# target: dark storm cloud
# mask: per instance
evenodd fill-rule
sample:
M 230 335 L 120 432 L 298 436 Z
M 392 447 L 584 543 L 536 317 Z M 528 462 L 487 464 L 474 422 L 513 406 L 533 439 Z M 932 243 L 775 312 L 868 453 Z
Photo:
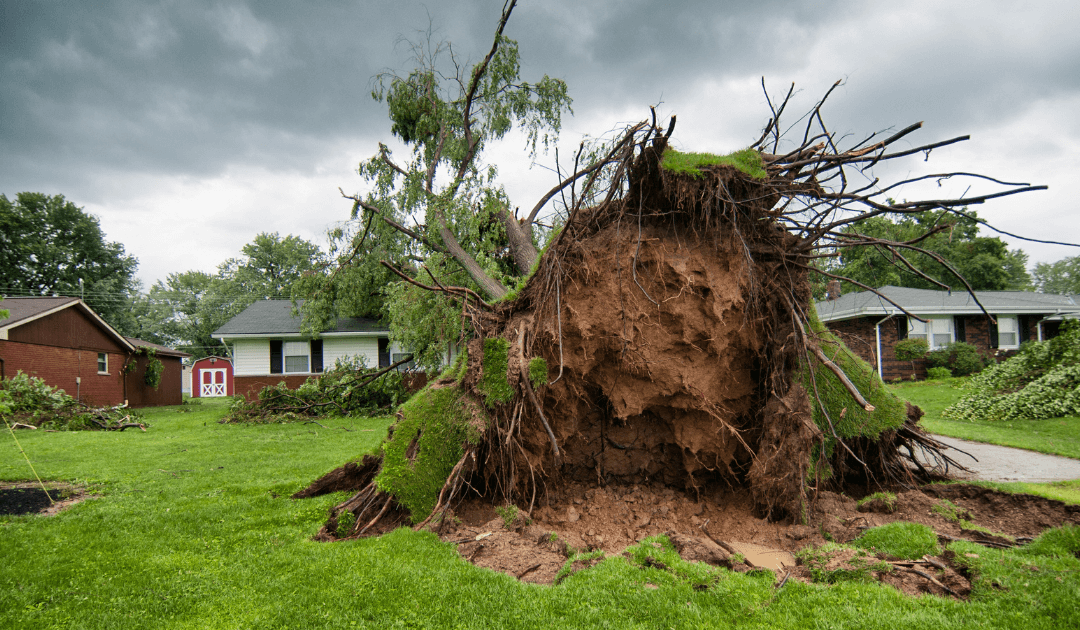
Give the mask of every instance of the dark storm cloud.
M 23 190 L 63 193 L 80 205 L 93 205 L 107 224 L 123 225 L 168 202 L 167 194 L 200 195 L 206 229 L 228 234 L 239 224 L 259 225 L 263 216 L 289 217 L 296 214 L 283 207 L 257 217 L 231 216 L 222 224 L 224 211 L 242 213 L 240 200 L 260 209 L 279 202 L 273 189 L 286 179 L 304 190 L 360 185 L 348 169 L 390 136 L 384 106 L 370 100 L 371 76 L 384 69 L 409 71 L 411 42 L 451 41 L 459 63 L 478 62 L 490 47 L 501 0 L 406 0 L 380 2 L 197 0 L 63 2 L 0 2 L 0 192 L 10 195 Z M 534 81 L 544 74 L 567 80 L 576 116 L 565 120 L 567 141 L 576 146 L 576 133 L 600 134 L 626 116 L 636 121 L 660 102 L 659 115 L 679 114 L 676 143 L 694 151 L 754 140 L 769 112 L 758 83 L 763 76 L 774 98 L 794 82 L 799 91 L 786 120 L 791 124 L 838 79 L 844 80 L 824 111 L 830 129 L 853 138 L 924 119 L 927 129 L 912 140 L 927 142 L 970 132 L 977 139 L 996 136 L 1022 122 L 1031 130 L 1008 149 L 1057 187 L 1075 163 L 1078 129 L 1067 105 L 1080 99 L 1080 39 L 1074 36 L 1078 10 L 1068 3 L 827 2 L 772 0 L 745 2 L 630 0 L 521 0 L 505 32 L 520 43 L 523 80 Z M 318 218 L 306 211 L 300 227 L 283 223 L 264 227 L 286 233 L 318 229 L 342 213 L 324 200 Z M 1042 166 L 1039 154 L 1068 157 L 1062 164 Z M 232 201 L 218 209 L 208 189 Z M 156 252 L 147 243 L 143 267 Z
M 19 2 L 4 4 L 0 37 L 0 144 L 5 145 L 4 170 L 37 169 L 81 163 L 122 170 L 136 169 L 197 175 L 217 172 L 230 161 L 278 160 L 278 167 L 310 165 L 323 143 L 340 135 L 359 135 L 385 128 L 381 107 L 371 101 L 369 79 L 377 70 L 402 63 L 403 52 L 393 44 L 400 34 L 411 37 L 414 26 L 426 26 L 427 12 L 419 3 L 317 3 L 97 2 L 91 3 Z

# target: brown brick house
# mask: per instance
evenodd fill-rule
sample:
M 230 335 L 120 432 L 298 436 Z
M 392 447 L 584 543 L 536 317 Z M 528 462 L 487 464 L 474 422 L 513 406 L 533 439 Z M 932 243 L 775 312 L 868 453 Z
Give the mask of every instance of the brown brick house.
M 815 304 L 820 320 L 840 336 L 850 348 L 878 370 L 883 380 L 926 376 L 925 361 L 910 362 L 896 360 L 893 349 L 897 341 L 911 337 L 924 337 L 932 350 L 958 340 L 970 343 L 988 358 L 1014 353 L 1024 341 L 1045 339 L 1054 336 L 1063 318 L 1080 312 L 1080 301 L 1073 296 L 1011 291 L 975 291 L 978 302 L 968 293 L 905 288 L 887 286 L 879 289 L 885 298 L 868 291 L 853 293 Z M 897 305 L 901 306 L 913 316 L 906 315 Z
M 6 298 L 0 302 L 0 310 L 9 310 L 9 317 L 0 320 L 0 378 L 8 378 L 20 371 L 43 380 L 88 404 L 111 406 L 127 403 L 130 407 L 138 407 L 181 404 L 181 360 L 190 355 L 162 346 L 121 335 L 77 297 L 33 297 L 29 298 Z M 151 349 L 164 366 L 159 386 L 155 389 L 145 384 L 144 379 L 148 359 L 145 349 Z

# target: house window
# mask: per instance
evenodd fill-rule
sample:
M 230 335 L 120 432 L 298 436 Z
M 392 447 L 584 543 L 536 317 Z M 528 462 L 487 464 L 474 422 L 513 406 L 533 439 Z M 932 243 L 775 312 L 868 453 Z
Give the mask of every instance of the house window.
M 998 316 L 998 347 L 1003 348 L 1014 348 L 1018 347 L 1018 323 L 1016 317 L 1010 317 Z
M 953 341 L 953 325 L 952 318 L 927 318 L 925 323 L 910 317 L 908 319 L 909 325 L 908 338 L 918 338 L 926 340 L 931 349 L 945 346 Z
M 920 321 L 912 317 L 908 317 L 908 329 L 907 338 L 917 338 L 925 340 L 930 344 L 930 340 L 928 337 L 928 327 L 929 321 Z
M 930 347 L 939 348 L 945 346 L 953 341 L 953 334 L 952 317 L 947 318 L 931 318 L 928 323 L 931 325 L 933 340 Z
M 283 342 L 284 366 L 284 371 L 287 373 L 309 372 L 309 355 L 307 342 Z
M 99 374 L 108 374 L 108 357 L 107 353 L 101 352 L 97 354 L 97 365 Z

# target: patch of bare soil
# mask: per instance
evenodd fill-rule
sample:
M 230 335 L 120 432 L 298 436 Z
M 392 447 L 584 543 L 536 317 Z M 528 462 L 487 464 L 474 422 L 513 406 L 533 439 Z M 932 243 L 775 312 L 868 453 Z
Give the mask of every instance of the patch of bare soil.
M 68 484 L 48 483 L 45 492 L 37 482 L 0 482 L 0 515 L 14 515 L 35 514 L 43 516 L 51 516 L 88 498 L 84 488 Z
M 658 483 L 601 487 L 572 483 L 562 490 L 548 492 L 549 503 L 535 510 L 531 519 L 520 513 L 508 523 L 493 506 L 481 499 L 467 499 L 434 528 L 443 540 L 456 543 L 463 558 L 477 565 L 505 573 L 527 582 L 550 584 L 573 552 L 599 550 L 613 556 L 648 536 L 667 533 L 684 559 L 740 570 L 767 568 L 777 573 L 777 579 L 812 580 L 811 567 L 797 563 L 793 554 L 806 546 L 818 546 L 828 541 L 850 542 L 868 528 L 900 520 L 924 524 L 936 531 L 943 542 L 960 538 L 991 546 L 1009 546 L 1029 540 L 1048 528 L 1067 523 L 1080 524 L 1080 507 L 1029 495 L 1013 495 L 969 485 L 934 485 L 898 493 L 891 513 L 884 504 L 870 504 L 862 512 L 853 497 L 822 491 L 813 506 L 810 525 L 770 522 L 756 513 L 751 493 L 744 489 L 722 489 L 694 496 Z M 910 594 L 928 593 L 965 599 L 970 591 L 970 580 L 953 564 L 951 554 L 909 562 L 845 552 L 830 557 L 827 563 L 817 568 L 825 572 L 866 570 L 869 565 L 885 561 L 892 565 L 893 571 L 866 571 L 868 575 Z M 970 528 L 969 523 L 997 534 L 993 536 Z M 734 563 L 740 553 L 747 563 Z

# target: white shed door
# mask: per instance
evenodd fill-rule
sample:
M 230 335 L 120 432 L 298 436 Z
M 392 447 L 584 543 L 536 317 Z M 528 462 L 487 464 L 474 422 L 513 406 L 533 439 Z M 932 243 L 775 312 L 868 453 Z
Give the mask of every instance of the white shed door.
M 201 384 L 200 397 L 221 397 L 227 395 L 226 382 L 226 369 L 203 369 L 201 372 Z

